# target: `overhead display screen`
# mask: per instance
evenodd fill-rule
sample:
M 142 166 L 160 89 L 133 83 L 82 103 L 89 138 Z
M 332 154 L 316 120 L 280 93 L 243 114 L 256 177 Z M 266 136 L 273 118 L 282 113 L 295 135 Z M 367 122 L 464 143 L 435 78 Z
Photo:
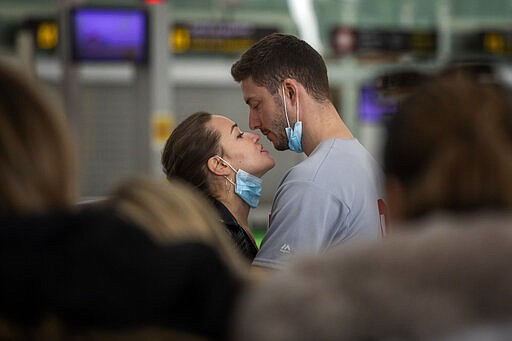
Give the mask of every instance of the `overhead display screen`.
M 147 61 L 148 47 L 148 14 L 143 8 L 107 8 L 77 7 L 70 12 L 72 56 L 73 60 L 78 62 L 91 61 L 132 61 L 136 63 L 143 63 Z
M 400 58 L 407 55 L 414 59 L 431 59 L 436 57 L 437 51 L 437 33 L 435 29 L 419 30 L 397 29 L 375 28 L 354 28 L 342 26 L 335 26 L 331 32 L 331 46 L 335 56 L 340 57 L 350 54 L 354 54 L 360 57 L 369 56 L 367 55 L 394 58 Z

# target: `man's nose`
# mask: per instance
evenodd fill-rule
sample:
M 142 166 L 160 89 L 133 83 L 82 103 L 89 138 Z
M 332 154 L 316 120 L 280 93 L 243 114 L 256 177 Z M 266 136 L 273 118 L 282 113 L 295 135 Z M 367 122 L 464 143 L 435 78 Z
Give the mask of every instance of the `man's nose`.
M 259 119 L 258 115 L 254 114 L 252 110 L 250 110 L 249 115 L 249 126 L 251 130 L 255 130 L 260 128 L 261 126 L 261 122 Z

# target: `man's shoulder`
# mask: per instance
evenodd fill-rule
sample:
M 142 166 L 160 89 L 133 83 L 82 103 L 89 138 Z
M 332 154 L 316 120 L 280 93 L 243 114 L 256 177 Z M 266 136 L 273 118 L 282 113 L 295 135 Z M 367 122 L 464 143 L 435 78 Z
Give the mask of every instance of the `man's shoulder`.
M 317 171 L 324 166 L 326 160 L 329 160 L 332 153 L 336 153 L 336 150 L 333 150 L 332 146 L 334 145 L 334 139 L 324 141 L 316 147 L 312 153 L 307 157 L 296 165 L 289 169 L 285 176 L 292 175 L 296 178 L 304 178 L 309 179 L 316 174 Z
M 328 179 L 333 177 L 338 178 L 340 174 L 346 173 L 348 168 L 353 168 L 362 163 L 366 163 L 367 159 L 372 157 L 361 144 L 355 139 L 343 140 L 345 139 L 329 139 L 320 143 L 309 156 L 296 165 L 290 168 L 286 173 L 283 179 L 283 183 L 288 181 L 323 182 Z

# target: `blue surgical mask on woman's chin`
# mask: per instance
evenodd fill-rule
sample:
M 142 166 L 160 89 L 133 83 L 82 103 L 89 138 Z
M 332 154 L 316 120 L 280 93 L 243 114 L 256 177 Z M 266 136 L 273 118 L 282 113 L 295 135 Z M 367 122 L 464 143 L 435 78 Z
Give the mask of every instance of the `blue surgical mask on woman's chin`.
M 293 129 L 291 128 L 287 112 L 286 102 L 285 97 L 285 89 L 282 85 L 284 109 L 286 118 L 288 126 L 285 130 L 288 140 L 288 145 L 289 149 L 295 152 L 300 153 L 302 152 L 301 140 L 302 136 L 302 122 L 299 118 L 299 103 L 297 97 L 296 122 Z
M 262 187 L 262 180 L 259 178 L 241 169 L 236 170 L 226 161 L 221 157 L 217 155 L 217 157 L 228 165 L 235 173 L 235 182 L 234 182 L 226 176 L 225 179 L 235 186 L 235 192 L 243 201 L 247 203 L 250 207 L 255 208 L 258 206 L 261 195 Z

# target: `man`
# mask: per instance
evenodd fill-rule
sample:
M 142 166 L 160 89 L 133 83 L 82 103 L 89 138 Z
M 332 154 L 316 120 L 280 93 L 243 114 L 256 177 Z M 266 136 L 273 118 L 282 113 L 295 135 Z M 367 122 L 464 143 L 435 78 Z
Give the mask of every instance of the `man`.
M 291 149 L 296 152 L 303 152 L 309 157 L 287 172 L 279 186 L 272 206 L 269 229 L 262 242 L 261 248 L 253 263 L 258 266 L 279 268 L 293 255 L 308 253 L 318 253 L 349 240 L 364 239 L 375 240 L 381 237 L 380 220 L 378 202 L 381 198 L 381 171 L 377 163 L 368 152 L 354 137 L 329 99 L 329 87 L 326 66 L 321 56 L 305 42 L 291 35 L 273 34 L 264 38 L 248 49 L 232 67 L 231 73 L 235 81 L 240 82 L 244 100 L 249 106 L 249 124 L 251 129 L 259 129 L 272 143 L 277 150 Z

